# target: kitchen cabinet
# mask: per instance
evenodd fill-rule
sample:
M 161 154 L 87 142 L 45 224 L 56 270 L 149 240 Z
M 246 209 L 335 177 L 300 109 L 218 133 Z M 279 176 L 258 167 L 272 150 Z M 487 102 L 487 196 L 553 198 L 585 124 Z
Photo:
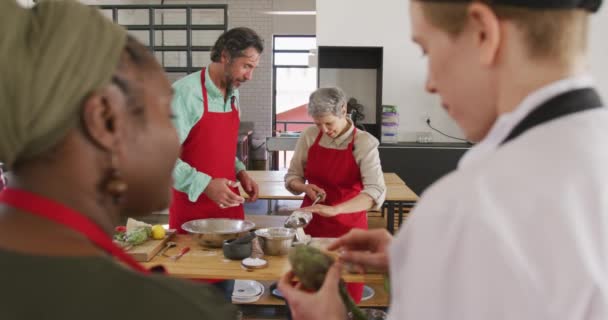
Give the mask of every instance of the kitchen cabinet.
M 459 160 L 465 152 L 469 150 L 472 145 L 467 143 L 432 143 L 428 144 L 412 143 L 400 143 L 396 144 L 380 144 L 379 151 L 383 172 L 394 172 L 398 174 L 416 194 L 421 195 L 426 188 L 446 174 L 456 169 Z

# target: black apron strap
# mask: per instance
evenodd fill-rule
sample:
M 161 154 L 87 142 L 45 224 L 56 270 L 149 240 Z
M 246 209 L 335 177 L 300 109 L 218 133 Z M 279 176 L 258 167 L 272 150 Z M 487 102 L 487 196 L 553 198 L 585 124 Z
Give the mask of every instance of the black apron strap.
M 517 137 L 529 129 L 558 118 L 587 110 L 598 108 L 603 106 L 601 99 L 595 90 L 591 88 L 584 88 L 571 91 L 561 94 L 549 100 L 535 109 L 519 123 L 501 143 L 501 145 Z

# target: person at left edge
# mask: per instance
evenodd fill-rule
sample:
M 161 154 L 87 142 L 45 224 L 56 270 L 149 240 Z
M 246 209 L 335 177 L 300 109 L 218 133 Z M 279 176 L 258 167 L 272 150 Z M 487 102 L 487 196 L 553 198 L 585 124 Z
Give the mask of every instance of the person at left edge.
M 248 28 L 238 27 L 227 31 L 218 38 L 211 51 L 211 63 L 200 71 L 184 77 L 173 84 L 175 94 L 172 105 L 175 116 L 174 122 L 182 145 L 182 151 L 173 173 L 174 177 L 173 199 L 170 208 L 169 225 L 182 233 L 181 224 L 195 219 L 217 218 L 244 219 L 243 200 L 234 184 L 237 179 L 248 194 L 250 202 L 257 200 L 258 186 L 246 172 L 244 164 L 236 158 L 236 146 L 240 117 L 238 87 L 252 78 L 254 70 L 257 66 L 263 49 L 263 42 L 256 32 Z

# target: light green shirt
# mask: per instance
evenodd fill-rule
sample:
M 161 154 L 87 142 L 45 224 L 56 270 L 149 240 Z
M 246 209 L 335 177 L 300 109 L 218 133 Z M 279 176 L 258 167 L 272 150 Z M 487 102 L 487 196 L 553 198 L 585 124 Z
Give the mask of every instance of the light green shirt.
M 203 116 L 204 110 L 201 82 L 201 71 L 191 74 L 175 82 L 173 86 L 175 93 L 172 103 L 172 109 L 175 116 L 173 121 L 178 133 L 179 138 L 182 145 L 188 136 L 190 131 Z M 174 181 L 174 186 L 176 190 L 186 193 L 190 201 L 195 202 L 203 192 L 213 177 L 203 172 L 198 171 L 189 164 L 179 158 L 173 172 Z M 205 85 L 207 89 L 208 103 L 208 112 L 231 112 L 231 97 L 235 96 L 235 103 L 240 116 L 239 97 L 238 90 L 234 90 L 228 93 L 229 98 L 225 100 L 222 93 L 209 76 L 209 69 L 207 66 L 205 77 Z M 245 165 L 237 158 L 235 160 L 235 173 L 245 170 Z M 236 139 L 234 148 L 236 148 Z M 211 150 L 210 155 L 213 154 Z

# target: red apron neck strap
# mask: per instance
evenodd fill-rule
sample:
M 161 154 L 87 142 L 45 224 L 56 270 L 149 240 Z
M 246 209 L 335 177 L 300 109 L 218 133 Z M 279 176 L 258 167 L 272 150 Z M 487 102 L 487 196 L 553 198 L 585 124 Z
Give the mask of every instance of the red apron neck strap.
M 150 272 L 131 257 L 125 253 L 123 249 L 114 244 L 111 238 L 98 226 L 85 216 L 62 204 L 33 193 L 27 191 L 7 188 L 0 193 L 0 203 L 4 203 L 12 207 L 17 208 L 30 214 L 45 218 L 54 222 L 65 226 L 87 237 L 93 244 L 132 268 L 137 271 L 144 273 Z
M 236 96 L 234 95 L 232 95 L 230 99 L 231 99 L 231 104 L 232 112 L 237 112 L 238 114 L 238 110 L 236 104 Z
M 318 145 L 322 136 L 323 136 L 323 134 L 322 130 L 319 130 L 319 133 L 316 138 L 313 144 L 314 145 Z
M 206 68 L 202 68 L 201 73 L 201 83 L 203 100 L 204 108 L 204 113 L 207 114 L 208 112 L 208 98 L 206 84 Z

